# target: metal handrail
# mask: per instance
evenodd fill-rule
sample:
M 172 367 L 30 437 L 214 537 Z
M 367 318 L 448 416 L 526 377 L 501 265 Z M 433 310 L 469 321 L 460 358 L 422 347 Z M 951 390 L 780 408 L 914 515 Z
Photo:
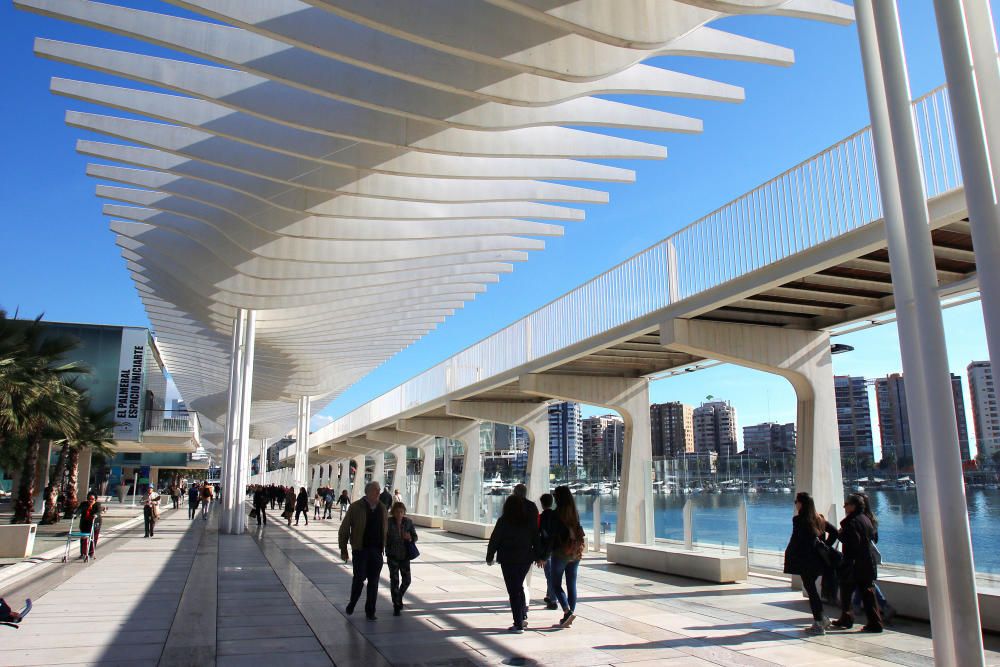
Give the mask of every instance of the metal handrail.
M 526 316 L 341 417 L 322 431 L 336 439 L 482 380 L 513 369 L 689 298 L 883 218 L 870 126 L 859 131 L 712 212 Z M 927 194 L 930 199 L 961 187 L 962 181 L 946 86 L 938 87 L 913 102 Z M 572 317 L 586 309 L 588 318 Z

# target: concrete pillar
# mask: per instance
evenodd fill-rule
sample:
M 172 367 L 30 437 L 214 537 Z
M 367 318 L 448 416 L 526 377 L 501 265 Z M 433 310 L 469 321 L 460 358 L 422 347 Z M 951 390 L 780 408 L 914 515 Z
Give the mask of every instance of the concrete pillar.
M 409 488 L 407 473 L 407 460 L 408 448 L 405 446 L 398 446 L 392 450 L 392 454 L 395 460 L 395 471 L 393 476 L 391 493 L 399 489 L 401 497 L 405 500 L 408 499 Z
M 644 378 L 620 378 L 593 376 L 531 374 L 518 378 L 522 392 L 536 396 L 603 406 L 619 412 L 624 422 L 624 444 L 621 486 L 618 509 L 616 541 L 650 544 L 654 541 L 651 437 L 648 390 L 648 381 Z
M 357 467 L 350 494 L 352 502 L 361 498 L 363 495 L 366 461 L 365 455 L 360 455 L 353 458 Z
M 249 467 L 251 407 L 255 346 L 256 310 L 249 310 L 246 314 L 246 319 L 242 359 L 241 408 L 239 413 L 238 447 L 236 451 L 236 466 L 235 484 L 223 492 L 228 500 L 231 516 L 230 525 L 232 534 L 243 534 L 246 530 L 247 514 L 244 510 L 243 503 L 245 496 L 244 492 Z
M 482 478 L 481 471 L 482 455 L 478 421 L 458 418 L 416 418 L 397 421 L 397 430 L 452 439 L 463 443 L 465 454 L 459 492 L 458 519 L 468 521 L 481 521 Z M 445 470 L 446 483 L 450 482 L 451 470 Z
M 792 384 L 797 396 L 797 431 L 796 476 L 797 491 L 807 491 L 814 498 L 817 509 L 836 525 L 842 517 L 843 492 L 838 427 L 829 334 L 824 332 L 797 330 L 746 324 L 738 324 L 692 320 L 672 320 L 661 325 L 660 340 L 669 349 L 727 362 L 782 376 Z
M 299 487 L 305 486 L 309 487 L 311 483 L 309 460 L 309 427 L 311 416 L 311 397 L 305 395 L 299 399 L 297 406 L 297 416 L 296 439 L 294 454 L 294 486 Z
M 381 488 L 385 488 L 385 451 L 380 450 L 373 453 L 373 458 L 374 460 L 372 480 L 378 482 Z
M 464 401 L 449 401 L 446 411 L 450 415 L 521 427 L 527 431 L 529 438 L 529 446 L 526 484 L 528 488 L 528 497 L 537 503 L 540 496 L 549 491 L 549 442 L 548 407 L 546 403 L 528 402 Z
M 974 565 L 963 478 L 934 257 L 928 222 L 929 218 L 896 2 L 855 1 L 881 193 L 884 207 L 904 374 L 915 391 L 907 391 L 907 409 L 912 421 L 913 453 L 917 484 L 935 659 L 940 664 L 971 666 L 985 664 Z
M 33 513 L 40 513 L 44 511 L 45 489 L 49 482 L 50 470 L 50 464 L 53 448 L 52 444 L 50 440 L 44 440 L 39 446 L 39 454 L 36 466 L 36 472 L 33 502 Z M 16 486 L 14 492 L 16 495 Z
M 240 421 L 239 412 L 241 408 L 242 360 L 243 348 L 242 341 L 245 330 L 246 310 L 238 309 L 233 324 L 231 337 L 230 378 L 228 393 L 228 401 L 223 446 L 223 456 L 221 464 L 221 481 L 224 488 L 229 488 L 234 477 L 236 439 Z M 220 531 L 224 533 L 231 533 L 230 523 L 231 515 L 230 511 L 220 511 L 219 515 Z M 216 504 L 227 510 L 228 502 Z
M 90 489 L 89 483 L 92 465 L 92 448 L 85 448 L 80 450 L 79 454 L 77 480 L 77 497 L 81 502 L 86 499 L 86 496 Z
M 420 449 L 422 456 L 422 462 L 420 478 L 416 496 L 415 512 L 419 514 L 432 514 L 432 495 L 435 484 L 436 446 L 435 438 L 431 437 L 424 440 L 424 444 Z
M 984 322 L 990 358 L 1000 363 L 1000 202 L 997 197 L 1000 187 L 1000 70 L 997 57 L 997 44 L 988 0 L 935 0 L 935 10 L 948 87 L 948 91 L 976 260 Z

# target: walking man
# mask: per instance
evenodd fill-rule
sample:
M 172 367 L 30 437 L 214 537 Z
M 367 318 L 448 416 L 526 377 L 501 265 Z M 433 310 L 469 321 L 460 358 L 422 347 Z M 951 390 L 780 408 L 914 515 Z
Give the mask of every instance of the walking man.
M 188 489 L 189 516 L 189 520 L 193 520 L 200 502 L 200 491 L 198 485 L 192 482 Z
M 353 578 L 349 603 L 346 608 L 347 615 L 352 614 L 367 582 L 367 594 L 365 606 L 366 618 L 370 621 L 376 620 L 375 613 L 378 581 L 383 564 L 383 554 L 388 526 L 388 514 L 384 505 L 379 501 L 380 487 L 379 482 L 373 481 L 366 484 L 364 497 L 350 505 L 339 529 L 339 544 L 342 558 L 345 563 L 349 561 L 347 546 L 350 541 L 353 563 Z

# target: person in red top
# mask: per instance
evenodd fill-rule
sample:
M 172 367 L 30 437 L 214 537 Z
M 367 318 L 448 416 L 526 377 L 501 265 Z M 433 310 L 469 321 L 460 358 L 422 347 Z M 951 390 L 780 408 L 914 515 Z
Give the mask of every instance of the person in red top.
M 89 492 L 86 502 L 81 504 L 77 510 L 80 517 L 79 531 L 89 533 L 93 527 L 93 540 L 83 536 L 80 541 L 80 558 L 84 558 L 89 550 L 90 557 L 94 558 L 102 520 L 103 507 L 98 501 L 95 493 Z

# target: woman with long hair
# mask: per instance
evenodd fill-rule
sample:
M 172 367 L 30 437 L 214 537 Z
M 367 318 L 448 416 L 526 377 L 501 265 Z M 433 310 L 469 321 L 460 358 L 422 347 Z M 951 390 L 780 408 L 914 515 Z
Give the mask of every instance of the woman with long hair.
M 394 616 L 399 616 L 404 605 L 403 598 L 411 583 L 410 559 L 419 553 L 413 551 L 410 544 L 415 544 L 418 538 L 417 532 L 413 523 L 406 515 L 406 506 L 401 502 L 395 502 L 392 506 L 388 522 L 385 549 L 386 558 L 390 574 L 390 590 L 394 611 Z
M 814 499 L 806 492 L 799 492 L 795 498 L 796 513 L 792 520 L 793 531 L 785 552 L 784 572 L 801 576 L 804 589 L 807 593 L 814 622 L 805 632 L 812 634 L 825 634 L 830 622 L 824 612 L 822 599 L 816 585 L 817 579 L 828 565 L 825 559 L 833 558 L 831 545 L 837 540 L 837 529 L 816 511 Z
M 856 494 L 851 494 L 845 502 L 844 507 L 847 516 L 841 521 L 839 535 L 842 546 L 844 562 L 840 572 L 841 576 L 841 616 L 833 624 L 836 628 L 847 629 L 853 627 L 854 619 L 851 602 L 855 589 L 860 591 L 867 621 L 862 630 L 866 632 L 879 633 L 883 631 L 883 621 L 876 600 L 874 587 L 877 576 L 877 550 L 872 548 L 877 540 L 877 530 L 865 512 L 866 504 L 863 498 Z
M 551 559 L 551 583 L 556 599 L 563 611 L 563 616 L 559 623 L 560 627 L 569 628 L 574 620 L 577 600 L 577 571 L 585 548 L 585 536 L 571 491 L 568 486 L 558 486 L 554 492 L 556 506 L 552 540 L 553 544 Z M 565 574 L 566 590 L 563 589 L 562 580 Z
M 493 565 L 495 555 L 500 564 L 509 599 L 514 624 L 508 629 L 513 633 L 520 634 L 526 626 L 527 607 L 523 587 L 523 583 L 532 563 L 539 559 L 539 539 L 537 515 L 530 513 L 524 500 L 512 494 L 504 503 L 502 513 L 497 521 L 489 541 L 486 560 L 487 564 Z

